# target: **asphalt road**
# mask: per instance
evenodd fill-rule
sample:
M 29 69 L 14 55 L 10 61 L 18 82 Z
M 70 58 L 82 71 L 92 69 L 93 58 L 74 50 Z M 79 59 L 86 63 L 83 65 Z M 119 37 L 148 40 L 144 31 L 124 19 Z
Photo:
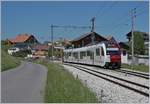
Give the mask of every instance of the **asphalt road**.
M 28 62 L 24 62 L 18 67 L 17 68 L 2 72 L 1 75 L 1 102 L 4 103 L 40 103 L 44 102 L 43 100 L 44 94 L 44 90 L 46 82 L 47 70 L 45 67 L 37 64 L 35 64 Z

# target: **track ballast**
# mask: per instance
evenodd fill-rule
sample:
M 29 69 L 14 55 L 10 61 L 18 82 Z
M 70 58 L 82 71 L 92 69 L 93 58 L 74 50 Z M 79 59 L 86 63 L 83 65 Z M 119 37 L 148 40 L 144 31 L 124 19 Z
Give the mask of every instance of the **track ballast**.
M 149 93 L 147 93 L 149 90 L 149 86 L 144 85 L 137 83 L 127 80 L 114 76 L 104 73 L 102 73 L 98 71 L 85 67 L 73 64 L 63 63 L 66 65 L 68 65 L 78 69 L 79 70 L 81 70 L 85 72 L 93 75 L 106 80 L 113 83 L 128 89 L 138 93 L 147 97 L 149 97 Z M 135 86 L 137 87 L 132 87 Z M 116 81 L 117 80 L 119 81 Z M 141 90 L 142 89 L 144 90 Z

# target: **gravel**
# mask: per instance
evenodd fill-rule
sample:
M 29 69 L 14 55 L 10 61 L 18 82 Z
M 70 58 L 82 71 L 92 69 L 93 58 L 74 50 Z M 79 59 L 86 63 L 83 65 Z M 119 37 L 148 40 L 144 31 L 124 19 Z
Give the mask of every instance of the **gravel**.
M 112 70 L 105 69 L 99 68 L 95 68 L 88 66 L 83 65 L 79 65 L 79 66 L 83 66 L 87 68 L 90 68 L 91 70 L 91 68 L 97 71 L 108 74 L 119 77 L 120 78 L 124 78 L 122 79 L 128 80 L 134 82 L 136 82 L 143 85 L 148 86 L 149 86 L 149 80 L 147 79 L 141 78 L 137 76 L 127 74 L 119 72 Z
M 65 69 L 69 71 L 69 72 L 73 74 L 74 77 L 80 79 L 82 83 L 86 86 L 92 91 L 96 94 L 97 97 L 99 102 L 106 103 L 147 103 L 149 102 L 149 98 L 135 92 L 127 89 L 123 87 L 120 87 L 120 86 L 105 80 L 89 74 L 89 73 L 84 72 L 73 67 L 65 65 L 63 65 Z M 120 76 L 122 76 L 121 74 Z

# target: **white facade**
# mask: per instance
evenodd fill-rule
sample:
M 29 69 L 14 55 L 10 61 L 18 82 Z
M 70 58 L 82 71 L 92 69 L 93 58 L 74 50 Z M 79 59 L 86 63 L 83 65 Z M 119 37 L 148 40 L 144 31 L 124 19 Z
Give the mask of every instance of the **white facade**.
M 121 63 L 126 64 L 128 64 L 128 55 L 126 51 L 121 51 Z

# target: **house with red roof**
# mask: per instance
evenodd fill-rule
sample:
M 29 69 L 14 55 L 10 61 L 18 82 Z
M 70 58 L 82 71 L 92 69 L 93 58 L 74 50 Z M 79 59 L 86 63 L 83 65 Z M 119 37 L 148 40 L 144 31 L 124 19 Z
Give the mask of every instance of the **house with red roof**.
M 50 46 L 43 44 L 36 44 L 38 45 L 34 45 L 32 48 L 32 57 L 35 58 L 46 58 L 47 55 L 48 57 L 48 51 L 50 47 Z
M 8 40 L 8 44 L 14 44 L 21 43 L 25 43 L 29 44 L 27 43 L 31 44 L 38 43 L 37 39 L 32 35 L 26 33 L 24 34 L 20 34 L 16 36 L 16 37 L 12 39 L 8 39 L 7 42 Z

